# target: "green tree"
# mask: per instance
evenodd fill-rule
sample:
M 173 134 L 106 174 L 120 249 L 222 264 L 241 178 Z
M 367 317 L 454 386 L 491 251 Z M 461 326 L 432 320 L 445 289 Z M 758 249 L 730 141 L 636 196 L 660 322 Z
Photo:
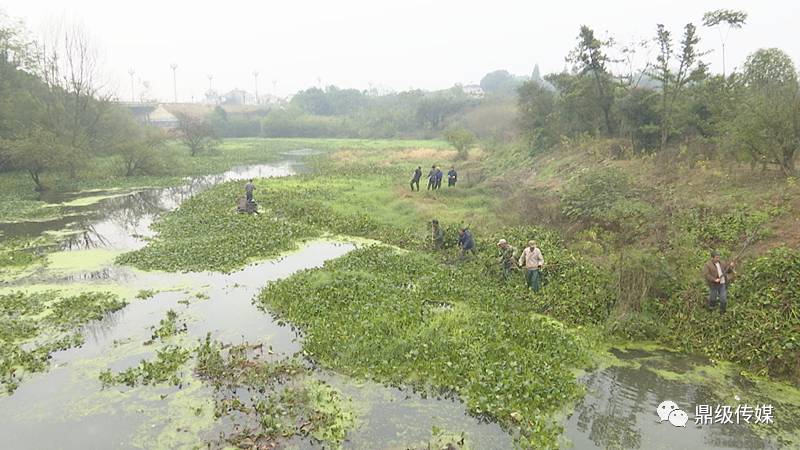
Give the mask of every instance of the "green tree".
M 720 36 L 722 47 L 722 59 L 723 77 L 726 77 L 725 55 L 727 38 L 732 29 L 740 29 L 746 22 L 748 16 L 746 12 L 724 9 L 719 9 L 712 11 L 706 12 L 703 17 L 703 24 L 708 27 L 717 27 Z M 728 25 L 723 35 L 722 24 Z
M 333 115 L 333 109 L 328 98 L 323 90 L 317 87 L 313 87 L 299 92 L 292 97 L 291 104 L 301 109 L 302 110 L 315 115 Z
M 74 157 L 71 150 L 75 150 L 68 143 L 64 142 L 63 137 L 52 131 L 39 126 L 33 125 L 23 132 L 19 132 L 13 140 L 0 140 L 0 146 L 5 148 L 9 159 L 13 167 L 27 172 L 34 183 L 36 192 L 46 191 L 47 187 L 42 179 L 42 174 L 46 171 L 58 170 L 67 167 L 69 158 Z
M 468 156 L 469 149 L 475 145 L 477 139 L 473 132 L 463 127 L 451 127 L 446 130 L 444 134 L 446 141 L 456 148 L 459 159 L 466 159 Z
M 178 125 L 177 129 L 179 134 L 180 141 L 189 148 L 190 154 L 193 157 L 203 153 L 208 153 L 215 149 L 218 142 L 211 124 L 205 119 L 193 116 L 183 113 L 177 113 Z
M 331 85 L 324 90 L 314 87 L 297 93 L 291 100 L 291 104 L 309 113 L 316 115 L 345 115 L 354 113 L 365 107 L 367 103 L 367 97 L 365 93 L 355 89 L 341 89 L 336 86 Z
M 671 34 L 663 24 L 658 24 L 656 40 L 659 51 L 654 69 L 651 76 L 661 83 L 661 104 L 660 147 L 662 151 L 666 148 L 669 136 L 672 131 L 675 120 L 675 106 L 682 98 L 682 94 L 689 83 L 703 78 L 706 73 L 706 66 L 700 59 L 703 54 L 697 50 L 700 39 L 696 32 L 696 28 L 691 22 L 684 27 L 684 34 L 680 44 L 680 50 L 677 54 L 673 46 Z M 673 72 L 672 67 L 677 62 L 677 71 Z
M 164 147 L 167 137 L 163 130 L 153 127 L 138 127 L 137 132 L 132 136 L 132 139 L 127 140 L 118 147 L 116 152 L 121 162 L 124 176 L 128 177 L 136 175 L 153 175 L 165 172 L 168 167 L 164 159 Z
M 786 176 L 797 176 L 796 162 L 800 149 L 800 88 L 794 63 L 787 54 L 776 48 L 758 50 L 747 58 L 738 88 L 742 91 L 740 107 L 736 118 L 731 129 L 731 136 L 734 143 L 747 154 L 753 163 L 776 164 Z
M 723 139 L 729 123 L 734 120 L 739 101 L 736 90 L 732 89 L 730 81 L 721 75 L 715 75 L 707 78 L 688 87 L 686 95 L 689 99 L 686 117 L 684 122 L 688 129 L 703 138 L 714 140 Z
M 21 129 L 23 124 L 34 117 L 39 108 L 34 95 L 38 82 L 32 74 L 35 70 L 36 56 L 35 47 L 33 41 L 27 37 L 23 24 L 7 16 L 0 9 L 0 171 L 12 169 L 11 151 L 7 146 L 14 137 Z
M 486 94 L 507 95 L 512 95 L 518 87 L 522 84 L 520 80 L 506 70 L 496 70 L 485 75 L 480 81 L 480 86 Z
M 618 105 L 619 113 L 622 119 L 621 124 L 622 134 L 629 138 L 633 149 L 636 153 L 646 150 L 651 150 L 657 148 L 659 140 L 659 116 L 657 110 L 658 93 L 650 89 L 638 88 L 633 88 L 621 99 Z
M 537 153 L 551 148 L 559 142 L 559 134 L 554 122 L 554 118 L 556 106 L 556 94 L 544 87 L 540 82 L 530 81 L 523 84 L 518 91 L 518 114 L 517 123 L 522 135 L 528 143 L 531 153 Z
M 605 124 L 602 112 L 597 108 L 600 101 L 597 97 L 597 92 L 592 78 L 581 74 L 570 73 L 565 71 L 557 74 L 550 74 L 545 77 L 555 87 L 557 94 L 554 114 L 551 124 L 557 127 L 561 135 L 570 136 L 576 136 L 586 134 L 594 136 L 603 133 L 605 129 Z
M 115 107 L 104 118 L 101 124 L 103 145 L 108 155 L 113 156 L 120 166 L 122 175 L 128 177 L 136 175 L 153 175 L 162 173 L 166 170 L 165 158 L 163 149 L 167 136 L 163 130 L 155 127 L 139 125 L 130 112 L 119 107 Z
M 447 117 L 458 112 L 470 104 L 469 99 L 462 95 L 455 95 L 451 92 L 437 93 L 428 95 L 421 99 L 417 105 L 416 117 L 420 125 L 432 130 L 439 130 Z
M 584 25 L 580 29 L 577 47 L 571 51 L 567 59 L 575 64 L 575 68 L 581 75 L 590 75 L 593 80 L 596 92 L 595 99 L 603 115 L 607 135 L 612 135 L 614 131 L 611 116 L 611 112 L 614 100 L 614 81 L 606 66 L 610 59 L 603 48 L 613 45 L 611 41 L 604 41 L 596 38 L 592 29 Z

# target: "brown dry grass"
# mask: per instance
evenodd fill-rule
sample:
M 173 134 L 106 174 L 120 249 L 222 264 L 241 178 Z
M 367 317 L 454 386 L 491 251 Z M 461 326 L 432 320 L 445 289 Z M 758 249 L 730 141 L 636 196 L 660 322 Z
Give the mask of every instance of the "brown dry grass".
M 410 149 L 384 150 L 363 150 L 341 149 L 331 154 L 330 159 L 340 163 L 355 163 L 362 162 L 366 159 L 375 159 L 378 166 L 389 166 L 399 164 L 412 163 L 421 165 L 426 168 L 433 164 L 445 168 L 452 166 L 462 167 L 481 160 L 484 156 L 483 150 L 477 148 L 470 151 L 469 157 L 465 160 L 457 160 L 457 151 L 431 148 L 408 148 Z
M 348 162 L 355 161 L 357 158 L 356 152 L 349 150 L 338 150 L 330 155 L 330 159 L 340 162 Z
M 429 148 L 417 148 L 415 149 L 397 150 L 399 151 L 392 152 L 388 159 L 395 162 L 402 161 L 420 161 L 425 160 L 434 162 L 435 161 L 449 161 L 454 159 L 456 155 L 456 152 L 452 150 L 440 150 Z

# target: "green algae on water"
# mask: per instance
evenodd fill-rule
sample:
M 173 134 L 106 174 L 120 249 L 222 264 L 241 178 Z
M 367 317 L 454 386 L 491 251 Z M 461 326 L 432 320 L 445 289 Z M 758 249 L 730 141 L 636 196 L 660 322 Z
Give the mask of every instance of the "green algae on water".
M 0 294 L 0 366 L 0 384 L 8 394 L 14 391 L 25 374 L 44 371 L 48 366 L 51 353 L 83 344 L 83 338 L 79 331 L 80 327 L 94 320 L 102 319 L 107 313 L 121 309 L 126 303 L 117 296 L 108 292 L 86 292 L 74 295 L 70 295 L 57 291 L 28 292 L 24 291 L 13 291 Z

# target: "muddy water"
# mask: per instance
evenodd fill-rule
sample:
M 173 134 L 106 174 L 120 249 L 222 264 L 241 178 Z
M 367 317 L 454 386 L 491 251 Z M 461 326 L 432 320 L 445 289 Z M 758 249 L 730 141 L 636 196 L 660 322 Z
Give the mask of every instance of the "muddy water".
M 755 391 L 755 387 L 739 376 L 735 369 L 729 370 L 721 369 L 705 358 L 662 350 L 642 349 L 612 349 L 611 353 L 618 359 L 617 363 L 584 376 L 581 380 L 587 387 L 587 393 L 564 424 L 565 448 L 588 449 L 762 449 L 798 448 L 779 440 L 780 433 L 796 433 L 800 425 L 797 421 L 800 406 L 779 398 L 767 398 Z M 759 430 L 741 420 L 737 421 L 735 414 L 737 405 L 771 404 L 774 408 L 774 423 Z M 679 408 L 687 413 L 689 419 L 685 427 L 676 427 L 668 421 L 661 421 L 656 411 L 662 401 L 672 400 Z M 712 410 L 711 423 L 695 423 L 697 405 L 709 405 Z M 734 413 L 730 423 L 720 423 L 714 412 L 718 407 L 731 406 Z
M 0 223 L 0 230 L 3 239 L 24 236 L 30 237 L 49 232 L 70 233 L 60 240 L 62 248 L 69 250 L 92 248 L 102 248 L 122 250 L 131 250 L 145 245 L 140 236 L 152 236 L 150 226 L 157 215 L 176 208 L 182 201 L 216 184 L 229 181 L 294 175 L 301 166 L 303 162 L 293 160 L 278 164 L 267 164 L 235 167 L 221 174 L 187 178 L 186 183 L 175 187 L 135 190 L 125 195 L 119 191 L 96 191 L 81 193 L 50 193 L 44 200 L 53 204 L 65 204 L 82 198 L 97 197 L 108 197 L 86 206 L 65 206 L 65 215 L 54 220 L 7 223 Z
M 97 376 L 104 369 L 120 371 L 138 364 L 141 359 L 152 358 L 156 345 L 147 345 L 154 328 L 171 308 L 179 314 L 178 325 L 186 324 L 186 332 L 173 339 L 185 347 L 192 347 L 208 333 L 222 342 L 261 344 L 278 359 L 301 350 L 301 338 L 289 325 L 281 324 L 252 304 L 253 297 L 266 283 L 287 277 L 298 270 L 316 267 L 355 248 L 353 243 L 317 241 L 281 258 L 255 263 L 235 273 L 149 273 L 108 263 L 89 269 L 53 270 L 46 267 L 13 282 L 13 288 L 25 289 L 43 285 L 112 287 L 131 294 L 145 288 L 158 292 L 149 299 L 135 299 L 125 308 L 85 327 L 86 344 L 81 347 L 54 353 L 50 369 L 43 374 L 29 375 L 13 395 L 0 398 L 2 448 L 24 449 L 149 448 L 195 447 L 216 440 L 211 391 L 190 373 L 191 362 L 181 374 L 181 387 L 116 387 L 103 390 Z M 158 215 L 177 207 L 183 200 L 219 182 L 252 178 L 292 175 L 297 163 L 237 168 L 217 176 L 195 178 L 178 188 L 149 189 L 107 198 L 86 206 L 69 208 L 70 216 L 56 221 L 5 225 L 5 237 L 54 231 L 63 236 L 59 245 L 79 259 L 90 249 L 125 251 L 145 245 L 141 237 L 150 235 L 149 227 Z M 432 425 L 463 433 L 477 448 L 512 448 L 512 438 L 496 425 L 484 423 L 468 416 L 462 404 L 448 400 L 425 399 L 415 394 L 371 383 L 358 383 L 337 374 L 319 371 L 316 376 L 341 390 L 358 405 L 360 424 L 344 446 L 350 448 L 404 448 L 405 444 L 429 440 Z M 62 203 L 82 198 L 78 195 L 64 195 L 50 200 Z M 301 448 L 319 448 L 315 443 L 300 440 L 291 442 Z M 97 191 L 84 196 L 98 196 Z

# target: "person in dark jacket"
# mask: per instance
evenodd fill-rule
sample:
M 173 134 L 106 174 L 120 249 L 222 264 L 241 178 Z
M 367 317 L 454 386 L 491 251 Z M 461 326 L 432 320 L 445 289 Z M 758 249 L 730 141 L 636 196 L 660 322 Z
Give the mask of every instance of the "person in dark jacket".
M 430 190 L 435 189 L 436 181 L 436 166 L 434 165 L 429 172 L 428 177 L 428 184 L 427 189 Z
M 432 244 L 434 248 L 439 249 L 443 248 L 444 244 L 444 234 L 441 228 L 437 219 L 433 219 L 431 222 L 431 232 Z
M 419 191 L 419 182 L 421 178 L 422 174 L 421 168 L 419 165 L 414 172 L 413 171 L 411 182 L 411 190 L 414 191 L 414 187 L 416 184 L 416 190 Z
M 469 251 L 472 255 L 476 255 L 474 239 L 470 231 L 467 227 L 463 227 L 459 229 L 459 237 L 458 244 L 460 248 L 460 259 L 464 259 Z
M 443 177 L 443 173 L 437 166 L 435 176 L 436 180 L 436 184 L 435 189 L 440 189 Z
M 728 287 L 736 275 L 734 262 L 721 262 L 720 255 L 716 250 L 711 253 L 711 258 L 705 265 L 703 271 L 704 278 L 709 287 L 709 294 L 707 304 L 708 309 L 714 309 L 719 302 L 721 314 L 725 312 L 727 305 L 727 291 Z
M 448 173 L 448 187 L 452 187 L 456 185 L 457 179 L 457 173 L 454 167 L 451 167 L 450 171 Z
M 245 186 L 246 201 L 249 203 L 253 202 L 253 195 L 255 187 L 253 183 L 253 179 L 250 179 L 248 183 Z

